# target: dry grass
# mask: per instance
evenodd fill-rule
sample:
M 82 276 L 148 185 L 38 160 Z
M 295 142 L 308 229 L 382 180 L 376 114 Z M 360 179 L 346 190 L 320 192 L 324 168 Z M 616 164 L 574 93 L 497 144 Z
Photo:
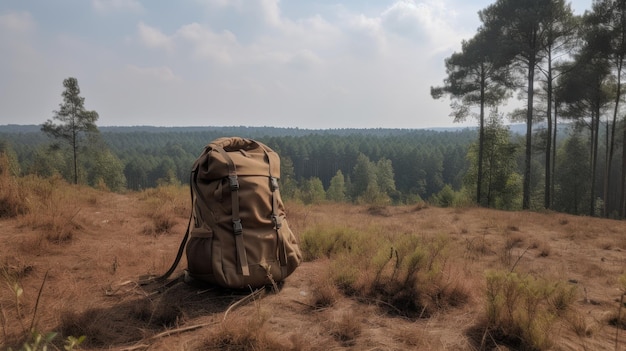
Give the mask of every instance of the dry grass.
M 189 216 L 191 208 L 189 203 L 190 199 L 189 190 L 187 186 L 173 185 L 163 185 L 153 189 L 144 190 L 140 195 L 140 199 L 143 203 L 145 216 L 151 220 L 143 227 L 143 233 L 147 235 L 157 235 L 170 233 L 174 227 L 178 222 L 177 217 Z
M 307 260 L 285 283 L 280 292 L 242 305 L 224 317 L 226 309 L 248 293 L 179 284 L 154 295 L 132 283 L 143 274 L 164 272 L 174 258 L 190 211 L 187 187 L 169 186 L 123 195 L 74 186 L 56 179 L 21 178 L 14 181 L 13 189 L 24 202 L 25 210 L 0 220 L 0 322 L 0 348 L 19 347 L 29 338 L 28 331 L 31 321 L 43 333 L 54 331 L 61 333 L 52 343 L 60 350 L 65 337 L 86 335 L 82 348 L 92 350 L 132 348 L 143 344 L 148 349 L 189 350 L 214 349 L 239 350 L 407 350 L 488 350 L 495 349 L 574 350 L 612 350 L 626 346 L 624 307 L 620 311 L 620 296 L 626 289 L 624 246 L 626 222 L 546 213 L 495 211 L 481 208 L 445 209 L 424 206 L 376 207 L 329 203 L 312 206 L 287 203 L 289 224 L 299 238 Z
M 526 350 L 549 350 L 554 344 L 552 335 L 556 321 L 570 309 L 576 295 L 575 288 L 559 282 L 555 283 L 541 279 L 536 279 L 531 276 L 520 276 L 514 273 L 492 272 L 487 274 L 486 307 L 485 306 L 484 332 L 479 342 L 481 350 L 492 342 Z
M 77 234 L 81 232 L 84 228 L 87 214 L 82 213 L 86 207 L 93 207 L 98 205 L 98 197 L 101 193 L 91 188 L 83 186 L 73 186 L 66 183 L 63 179 L 56 177 L 45 179 L 33 176 L 20 179 L 20 187 L 27 210 L 18 218 L 19 225 L 36 231 L 40 234 L 31 247 L 22 247 L 26 251 L 42 247 L 44 238 L 47 242 L 58 244 L 65 244 L 71 242 Z
M 21 189 L 16 178 L 11 175 L 8 156 L 4 153 L 0 152 L 0 218 L 11 218 L 26 213 L 28 209 L 21 193 Z
M 359 316 L 349 312 L 345 312 L 336 320 L 331 320 L 328 326 L 330 334 L 344 347 L 350 347 L 356 345 L 356 339 L 360 336 L 363 327 Z
M 322 309 L 332 307 L 340 298 L 341 293 L 336 285 L 332 280 L 328 279 L 318 279 L 313 282 L 315 288 L 311 291 L 309 305 L 314 309 Z
M 293 346 L 280 337 L 280 333 L 273 331 L 271 327 L 268 327 L 269 314 L 264 310 L 259 302 L 255 302 L 255 309 L 253 315 L 238 314 L 221 322 L 213 331 L 198 344 L 193 347 L 192 350 L 221 350 L 229 351 L 250 350 L 273 350 L 277 351 L 286 350 L 292 350 Z

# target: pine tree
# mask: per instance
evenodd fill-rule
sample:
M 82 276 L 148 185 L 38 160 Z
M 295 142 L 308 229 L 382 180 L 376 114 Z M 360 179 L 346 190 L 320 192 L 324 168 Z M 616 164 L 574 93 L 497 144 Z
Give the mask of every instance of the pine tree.
M 98 118 L 97 112 L 86 110 L 84 106 L 84 98 L 80 96 L 80 89 L 76 78 L 71 77 L 63 80 L 63 86 L 66 88 L 62 94 L 63 100 L 58 111 L 54 111 L 54 115 L 52 120 L 48 119 L 42 126 L 41 130 L 50 136 L 68 143 L 72 151 L 73 163 L 73 170 L 74 183 L 78 184 L 78 157 L 79 147 L 84 139 L 84 136 L 89 133 L 99 133 L 98 129 L 95 123 Z M 55 124 L 56 119 L 59 123 Z

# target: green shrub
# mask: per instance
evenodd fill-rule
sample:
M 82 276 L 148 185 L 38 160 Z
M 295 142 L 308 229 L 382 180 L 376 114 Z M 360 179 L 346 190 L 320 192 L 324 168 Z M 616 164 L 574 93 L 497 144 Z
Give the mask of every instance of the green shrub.
M 546 350 L 553 346 L 551 334 L 552 329 L 556 322 L 571 305 L 574 300 L 576 292 L 575 287 L 561 282 L 553 282 L 528 276 L 521 276 L 515 273 L 505 272 L 491 272 L 486 275 L 487 284 L 485 313 L 486 323 L 485 333 L 489 333 L 495 341 L 515 346 L 523 350 Z
M 303 231 L 301 238 L 300 246 L 305 260 L 309 261 L 325 257 L 329 259 L 332 255 L 351 250 L 359 241 L 359 236 L 357 231 L 349 228 L 330 228 L 319 226 Z

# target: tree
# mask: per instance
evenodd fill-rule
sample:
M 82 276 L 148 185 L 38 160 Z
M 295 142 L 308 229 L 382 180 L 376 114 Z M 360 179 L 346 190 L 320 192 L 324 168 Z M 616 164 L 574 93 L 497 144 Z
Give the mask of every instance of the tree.
M 590 168 L 586 151 L 587 147 L 580 136 L 575 134 L 566 140 L 562 147 L 558 151 L 559 155 L 555 170 L 555 210 L 562 211 L 573 214 L 585 214 L 584 204 L 590 195 L 590 189 L 588 180 Z
M 606 158 L 603 196 L 605 207 L 604 215 L 608 217 L 610 203 L 609 196 L 611 181 L 612 164 L 615 150 L 615 135 L 617 126 L 620 103 L 623 94 L 622 89 L 622 74 L 626 53 L 626 0 L 600 0 L 593 3 L 591 12 L 587 12 L 584 18 L 587 30 L 590 34 L 588 44 L 593 46 L 593 50 L 608 58 L 611 63 L 616 89 L 614 97 L 612 120 L 607 126 L 611 132 L 607 133 L 606 146 Z M 624 186 L 623 181 L 620 185 L 620 193 L 624 193 Z
M 376 187 L 376 183 L 377 183 L 375 166 L 365 154 L 361 153 L 357 156 L 356 163 L 353 170 L 351 179 L 352 181 L 351 198 L 356 199 L 367 192 L 369 188 Z
M 567 55 L 572 49 L 578 24 L 574 17 L 570 4 L 565 5 L 564 0 L 555 0 L 549 16 L 545 22 L 546 30 L 546 44 L 543 49 L 545 54 L 546 62 L 546 66 L 539 66 L 540 71 L 544 74 L 545 81 L 544 87 L 546 94 L 546 108 L 547 130 L 546 130 L 544 198 L 544 206 L 546 209 L 551 207 L 552 166 L 553 162 L 552 158 L 553 150 L 556 140 L 553 140 L 553 129 L 556 131 L 557 108 L 555 103 L 554 117 L 552 113 L 553 111 L 554 93 L 554 82 L 563 71 L 555 70 L 555 63 L 558 63 L 559 58 Z
M 301 193 L 302 201 L 306 204 L 317 204 L 321 202 L 325 199 L 326 194 L 321 180 L 315 176 L 304 181 L 302 187 Z
M 118 157 L 113 154 L 107 149 L 94 151 L 90 160 L 92 164 L 88 168 L 88 181 L 90 186 L 99 186 L 101 182 L 110 190 L 115 192 L 122 191 L 126 186 L 126 179 L 124 173 L 124 169 L 122 164 Z
M 326 193 L 326 199 L 337 202 L 342 202 L 346 200 L 346 190 L 345 179 L 343 173 L 339 169 L 336 174 L 331 179 L 329 187 Z
M 281 175 L 280 182 L 280 193 L 283 198 L 288 199 L 294 199 L 298 186 L 295 176 L 294 169 L 294 165 L 291 158 L 286 156 L 282 156 L 280 166 Z
M 80 96 L 80 89 L 76 78 L 71 77 L 63 80 L 63 85 L 65 89 L 62 94 L 63 100 L 58 111 L 54 111 L 54 115 L 52 120 L 48 119 L 42 126 L 42 131 L 55 139 L 59 139 L 69 144 L 72 151 L 74 184 L 78 184 L 78 158 L 79 148 L 86 134 L 99 132 L 95 123 L 98 118 L 97 112 L 86 110 L 84 106 L 84 98 Z M 60 121 L 58 125 L 54 120 Z
M 501 59 L 496 45 L 492 45 L 497 38 L 496 31 L 492 30 L 481 29 L 475 37 L 468 41 L 462 41 L 462 53 L 455 53 L 445 60 L 447 76 L 442 87 L 431 87 L 431 96 L 437 99 L 448 93 L 452 99 L 452 105 L 455 122 L 462 121 L 469 115 L 471 106 L 479 106 L 478 116 L 479 124 L 479 143 L 477 163 L 478 171 L 478 177 L 476 185 L 476 203 L 481 204 L 481 196 L 485 115 L 485 106 L 495 106 L 509 96 L 507 90 L 514 85 L 508 68 Z
M 58 175 L 66 179 L 70 179 L 71 177 L 68 155 L 63 153 L 58 149 L 44 147 L 40 147 L 34 150 L 32 157 L 33 159 L 27 173 L 34 174 L 43 177 L 50 177 Z
M 148 178 L 147 173 L 148 175 L 147 167 L 142 166 L 145 164 L 140 163 L 141 158 L 133 158 L 125 165 L 124 170 L 124 175 L 127 181 L 127 185 L 129 189 L 136 190 L 141 190 L 146 187 L 148 182 L 147 179 Z
M 483 182 L 482 187 L 485 191 L 484 199 L 486 206 L 494 208 L 505 209 L 513 209 L 517 207 L 520 189 L 518 180 L 520 176 L 516 173 L 517 165 L 516 160 L 518 153 L 518 146 L 510 140 L 510 132 L 508 127 L 503 126 L 496 112 L 493 112 L 488 119 L 488 123 L 485 129 L 485 138 L 484 145 L 485 151 L 483 173 L 481 178 Z M 478 171 L 476 163 L 472 162 L 472 165 L 468 171 L 466 178 L 467 184 L 473 184 L 478 177 Z M 468 154 L 468 158 L 473 159 L 477 158 L 477 150 L 476 143 L 470 147 Z
M 526 141 L 524 165 L 523 194 L 522 206 L 525 210 L 530 208 L 531 178 L 532 137 L 532 127 L 533 121 L 535 72 L 538 66 L 545 58 L 545 49 L 548 44 L 550 24 L 552 20 L 555 7 L 558 6 L 558 1 L 534 0 L 500 0 L 478 13 L 485 27 L 500 34 L 497 41 L 499 48 L 510 61 L 512 66 L 526 75 L 526 99 L 527 103 L 526 110 Z
M 19 176 L 21 172 L 20 167 L 18 160 L 17 155 L 9 143 L 4 140 L 0 140 L 0 155 L 4 155 L 6 158 L 6 169 L 0 169 L 0 175 L 3 171 L 7 171 L 12 176 Z
M 606 57 L 602 55 L 593 48 L 593 35 L 587 38 L 587 42 L 572 64 L 572 73 L 564 76 L 561 85 L 561 97 L 566 105 L 565 115 L 576 119 L 579 126 L 587 127 L 589 131 L 590 141 L 589 165 L 591 169 L 589 180 L 590 184 L 589 215 L 593 216 L 596 211 L 595 197 L 599 140 L 601 117 L 612 100 L 614 88 L 610 83 L 610 64 Z
M 431 201 L 441 207 L 451 207 L 455 205 L 456 194 L 450 185 L 446 184 L 438 193 L 433 195 Z
M 376 164 L 376 183 L 381 192 L 391 197 L 395 197 L 397 192 L 394 177 L 394 172 L 391 160 L 385 158 L 381 158 Z

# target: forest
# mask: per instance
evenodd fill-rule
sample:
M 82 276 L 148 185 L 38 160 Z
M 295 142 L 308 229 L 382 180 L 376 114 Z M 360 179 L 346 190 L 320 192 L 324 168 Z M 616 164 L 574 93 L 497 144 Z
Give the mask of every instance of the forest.
M 311 130 L 265 127 L 99 127 L 97 133 L 85 138 L 79 149 L 77 182 L 118 192 L 141 190 L 167 184 L 186 184 L 194 161 L 208 142 L 223 136 L 242 136 L 262 141 L 279 153 L 281 160 L 281 193 L 287 200 L 307 203 L 330 201 L 364 203 L 377 205 L 406 204 L 428 201 L 441 206 L 470 205 L 476 170 L 471 164 L 476 157 L 477 128 L 463 128 L 446 130 L 364 129 Z M 0 125 L 0 151 L 8 155 L 16 175 L 25 176 L 32 174 L 44 177 L 57 175 L 72 183 L 73 177 L 72 158 L 67 149 L 55 144 L 55 140 L 41 131 L 42 126 L 30 125 Z M 490 124 L 487 128 L 489 151 L 485 169 L 489 175 L 488 185 L 489 207 L 505 209 L 521 209 L 521 167 L 523 160 L 519 151 L 522 135 L 509 130 L 508 126 Z M 575 212 L 565 199 L 557 204 L 566 212 Z M 534 198 L 541 198 L 541 184 L 536 182 Z M 556 168 L 560 173 L 567 172 L 565 163 Z
M 626 122 L 623 104 L 622 74 L 626 51 L 626 1 L 594 0 L 590 9 L 580 16 L 574 14 L 569 3 L 562 0 L 498 0 L 478 13 L 481 24 L 473 37 L 462 42 L 461 50 L 444 59 L 446 73 L 441 86 L 431 86 L 431 98 L 450 98 L 450 117 L 457 121 L 476 119 L 478 127 L 457 130 L 375 129 L 309 130 L 295 128 L 251 127 L 96 127 L 98 113 L 85 109 L 76 78 L 64 80 L 63 101 L 53 117 L 40 126 L 0 126 L 0 150 L 8 154 L 17 175 L 60 176 L 75 183 L 83 183 L 115 191 L 138 190 L 173 183 L 185 183 L 190 167 L 204 145 L 217 137 L 234 135 L 259 139 L 279 153 L 282 160 L 282 193 L 285 198 L 310 203 L 325 201 L 346 201 L 384 205 L 427 201 L 441 206 L 476 205 L 501 209 L 541 209 L 620 219 L 626 218 Z M 502 106 L 514 96 L 525 103 L 525 108 L 505 113 Z M 522 124 L 526 129 L 519 133 L 510 130 L 509 123 Z
M 101 184 L 114 191 L 137 190 L 154 187 L 164 183 L 187 183 L 192 164 L 210 141 L 223 136 L 241 136 L 262 141 L 279 153 L 281 160 L 281 180 L 283 197 L 311 202 L 325 200 L 329 187 L 339 185 L 338 194 L 328 194 L 330 199 L 342 201 L 355 201 L 364 194 L 370 184 L 370 196 L 380 196 L 368 202 L 402 203 L 426 199 L 439 192 L 446 184 L 455 189 L 460 189 L 468 166 L 466 160 L 468 146 L 476 137 L 476 129 L 462 129 L 451 131 L 376 129 L 301 130 L 266 127 L 207 127 L 185 128 L 123 127 L 101 127 L 97 136 L 84 143 L 78 169 L 79 182 L 97 186 Z M 58 174 L 69 180 L 73 179 L 70 155 L 61 148 L 51 148 L 53 140 L 40 131 L 40 126 L 0 126 L 0 148 L 10 152 L 20 175 L 35 174 L 46 177 Z M 378 184 L 385 184 L 384 191 L 377 192 Z

